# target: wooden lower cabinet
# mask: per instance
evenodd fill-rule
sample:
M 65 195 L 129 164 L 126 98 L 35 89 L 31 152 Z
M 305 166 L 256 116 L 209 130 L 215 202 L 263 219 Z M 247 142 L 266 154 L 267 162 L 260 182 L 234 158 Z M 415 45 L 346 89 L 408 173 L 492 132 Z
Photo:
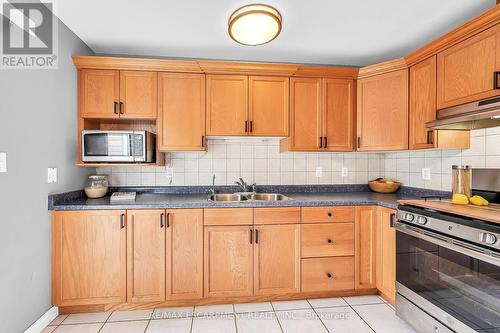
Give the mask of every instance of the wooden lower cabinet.
M 143 302 L 156 302 L 165 300 L 165 226 L 164 222 L 165 210 L 127 210 L 127 298 L 128 302 L 136 303 Z
M 350 256 L 351 257 L 337 257 L 315 258 L 302 259 L 302 292 L 323 291 L 346 290 L 350 290 L 354 289 L 354 257 Z
M 306 224 L 302 225 L 302 258 L 311 257 L 342 256 L 354 256 L 354 223 L 323 223 L 321 224 Z
M 255 295 L 266 295 L 292 293 L 300 291 L 300 224 L 290 224 L 288 225 L 264 225 L 255 227 L 254 248 L 254 289 Z
M 397 211 L 379 207 L 378 212 L 377 238 L 376 275 L 376 285 L 379 292 L 389 300 L 393 304 L 395 303 L 396 291 L 396 268 L 396 232 L 392 224 L 392 220 Z
M 377 216 L 377 207 L 369 206 L 361 206 L 356 208 L 355 237 L 355 288 L 359 289 L 376 288 L 376 238 Z
M 253 246 L 250 235 L 254 229 L 250 226 L 209 226 L 204 228 L 204 297 L 252 296 L 253 292 Z
M 198 299 L 203 297 L 203 209 L 173 209 L 166 211 L 166 296 L 167 300 L 192 299 Z
M 105 210 L 101 211 L 66 211 L 53 213 L 52 236 L 52 271 L 52 292 L 53 304 L 57 306 L 65 306 L 122 303 L 126 302 L 126 246 L 125 211 L 119 210 Z

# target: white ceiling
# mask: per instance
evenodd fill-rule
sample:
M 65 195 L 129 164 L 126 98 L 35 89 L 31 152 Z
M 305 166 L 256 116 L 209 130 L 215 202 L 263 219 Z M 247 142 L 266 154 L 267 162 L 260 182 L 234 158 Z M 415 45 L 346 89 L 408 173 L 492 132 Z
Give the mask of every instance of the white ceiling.
M 495 5 L 495 0 L 279 0 L 263 0 L 277 8 L 283 16 L 283 30 L 279 37 L 269 44 L 253 47 L 239 45 L 230 39 L 227 33 L 227 20 L 233 11 L 243 5 L 263 1 L 219 0 L 58 0 L 57 16 L 97 53 L 168 57 L 199 58 L 348 65 L 367 65 L 402 56 L 426 43 Z

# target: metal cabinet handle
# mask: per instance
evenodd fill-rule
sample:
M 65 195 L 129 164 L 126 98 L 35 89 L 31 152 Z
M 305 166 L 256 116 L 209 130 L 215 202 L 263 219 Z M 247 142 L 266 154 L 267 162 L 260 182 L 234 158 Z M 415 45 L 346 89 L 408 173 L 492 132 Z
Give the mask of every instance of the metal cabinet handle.
M 258 244 L 259 242 L 259 231 L 257 228 L 255 231 L 255 244 Z
M 253 132 L 253 121 L 250 121 L 249 124 L 249 131 L 250 133 Z
M 121 105 L 119 105 L 120 107 L 119 106 L 120 114 L 124 114 L 124 107 L 123 109 L 124 105 L 123 102 L 118 103 Z
M 320 149 L 323 148 L 323 137 L 319 137 L 319 147 Z
M 361 146 L 361 138 L 359 137 L 357 137 L 357 148 L 360 148 Z
M 205 136 L 202 136 L 201 139 L 201 147 L 203 147 L 204 149 L 205 145 Z
M 121 214 L 120 217 L 120 229 L 126 228 L 125 227 L 125 214 Z
M 500 73 L 500 71 L 495 71 L 494 74 L 493 90 L 494 89 L 500 89 L 498 77 Z
M 328 273 L 326 274 L 328 278 L 333 278 L 333 275 L 330 273 Z
M 114 114 L 118 114 L 118 109 L 117 111 L 118 103 L 116 102 L 114 102 Z
M 327 148 L 328 144 L 327 142 L 329 141 L 327 141 L 328 139 L 325 135 L 324 140 L 324 147 L 322 148 Z
M 393 228 L 394 228 L 395 221 L 396 217 L 396 213 L 391 213 L 390 216 L 390 227 Z
M 332 242 L 332 240 L 331 239 L 327 239 L 327 242 L 331 244 Z
M 432 130 L 427 130 L 427 144 L 433 144 L 432 136 L 433 132 Z
M 251 245 L 253 242 L 253 231 L 251 228 L 249 231 L 249 241 Z
M 164 228 L 164 213 L 161 213 L 160 216 L 160 228 Z
M 166 227 L 169 228 L 170 226 L 170 213 L 168 212 L 166 216 Z
M 332 217 L 333 213 L 332 212 L 328 212 L 327 215 L 328 217 Z
M 245 133 L 249 132 L 248 131 L 248 121 L 245 121 Z

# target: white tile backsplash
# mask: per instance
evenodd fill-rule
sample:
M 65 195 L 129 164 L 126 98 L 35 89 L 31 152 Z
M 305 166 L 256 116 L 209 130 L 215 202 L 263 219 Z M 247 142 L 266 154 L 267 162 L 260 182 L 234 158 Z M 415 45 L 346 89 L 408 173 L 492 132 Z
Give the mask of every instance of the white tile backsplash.
M 208 139 L 208 152 L 166 153 L 167 166 L 161 167 L 126 167 L 98 168 L 98 173 L 111 174 L 110 181 L 112 186 L 154 186 L 211 185 L 213 174 L 216 174 L 216 185 L 231 185 L 241 176 L 245 181 L 265 185 L 346 184 L 365 183 L 369 180 L 379 177 L 393 178 L 408 186 L 451 191 L 451 166 L 457 164 L 470 165 L 474 168 L 500 168 L 500 127 L 471 131 L 471 148 L 466 150 L 453 149 L 447 150 L 427 150 L 375 153 L 279 153 L 279 138 L 266 138 L 259 141 L 253 140 L 234 142 L 230 139 Z M 431 180 L 422 180 L 422 171 L 424 167 L 431 168 Z M 344 167 L 348 168 L 348 177 L 342 177 L 340 171 Z M 322 177 L 316 177 L 316 167 L 322 167 Z

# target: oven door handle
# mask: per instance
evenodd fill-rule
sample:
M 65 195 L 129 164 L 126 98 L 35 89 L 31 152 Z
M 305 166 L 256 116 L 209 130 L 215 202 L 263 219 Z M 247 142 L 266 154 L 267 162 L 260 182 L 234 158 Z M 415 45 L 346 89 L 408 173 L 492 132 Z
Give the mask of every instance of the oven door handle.
M 400 222 L 395 222 L 395 229 L 398 231 L 417 238 L 427 241 L 431 243 L 460 253 L 477 259 L 483 261 L 487 262 L 496 266 L 500 266 L 500 257 L 495 257 L 484 252 L 483 253 L 479 247 L 476 251 L 475 246 L 464 243 L 442 235 L 426 231 L 409 226 Z

